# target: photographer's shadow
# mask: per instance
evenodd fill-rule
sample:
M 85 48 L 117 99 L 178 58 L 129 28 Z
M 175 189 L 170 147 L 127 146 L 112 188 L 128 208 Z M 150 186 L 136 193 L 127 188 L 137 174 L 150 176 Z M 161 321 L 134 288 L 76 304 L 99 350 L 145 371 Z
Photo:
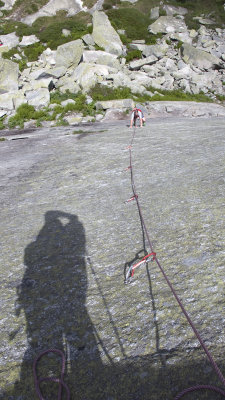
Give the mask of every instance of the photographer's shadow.
M 24 261 L 26 268 L 22 282 L 18 288 L 17 315 L 23 310 L 26 318 L 26 329 L 28 345 L 21 368 L 20 380 L 15 386 L 13 395 L 18 395 L 27 400 L 34 397 L 34 380 L 32 374 L 32 362 L 43 350 L 55 348 L 63 351 L 67 360 L 66 377 L 65 379 L 73 394 L 72 399 L 81 399 L 88 398 L 95 378 L 93 371 L 97 372 L 102 366 L 94 334 L 94 330 L 85 305 L 87 286 L 87 281 L 85 257 L 85 231 L 77 216 L 59 211 L 48 211 L 45 216 L 45 223 L 38 235 L 36 240 L 28 245 L 25 250 Z M 39 374 L 43 376 L 56 375 L 60 376 L 60 360 L 54 355 L 44 356 L 40 363 Z M 42 384 L 43 396 L 49 399 L 56 399 L 58 387 L 56 383 Z

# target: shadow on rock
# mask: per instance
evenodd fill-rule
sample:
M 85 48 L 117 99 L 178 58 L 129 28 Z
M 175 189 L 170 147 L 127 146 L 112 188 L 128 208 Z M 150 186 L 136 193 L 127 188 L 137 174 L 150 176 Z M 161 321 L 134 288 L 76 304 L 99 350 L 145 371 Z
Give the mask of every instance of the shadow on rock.
M 159 350 L 159 333 L 156 325 L 156 353 L 150 355 L 125 358 L 119 362 L 103 365 L 99 353 L 98 346 L 106 351 L 102 345 L 88 314 L 85 304 L 87 287 L 85 235 L 84 227 L 75 215 L 57 211 L 48 211 L 45 217 L 45 223 L 36 240 L 28 245 L 25 250 L 24 262 L 27 267 L 21 284 L 18 288 L 17 315 L 24 311 L 26 319 L 26 329 L 28 346 L 21 367 L 20 380 L 16 382 L 13 389 L 4 394 L 3 400 L 29 400 L 38 398 L 35 392 L 32 370 L 33 361 L 41 352 L 47 349 L 56 348 L 63 351 L 66 357 L 65 382 L 71 391 L 71 400 L 172 400 L 178 392 L 191 385 L 202 383 L 218 384 L 217 379 L 203 355 L 197 351 L 197 359 L 193 352 L 182 361 L 181 353 Z M 55 354 L 50 354 L 41 359 L 38 369 L 39 377 L 55 376 L 60 377 L 60 361 Z M 48 382 L 42 385 L 44 400 L 57 400 L 58 384 Z M 204 391 L 202 394 L 193 393 L 185 397 L 185 400 L 222 399 L 220 395 Z M 113 350 L 108 352 L 108 359 L 113 361 Z M 153 303 L 153 312 L 155 316 L 157 306 Z M 138 339 L 134 346 L 138 347 Z M 62 399 L 66 398 L 64 392 Z

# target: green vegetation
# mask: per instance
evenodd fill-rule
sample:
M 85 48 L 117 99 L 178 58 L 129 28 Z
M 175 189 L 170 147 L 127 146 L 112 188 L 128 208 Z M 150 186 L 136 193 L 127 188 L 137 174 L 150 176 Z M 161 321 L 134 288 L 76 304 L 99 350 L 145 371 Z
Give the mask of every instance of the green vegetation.
M 16 11 L 17 14 L 22 17 L 23 16 L 31 14 L 36 12 L 42 7 L 46 4 L 47 4 L 48 0 L 16 0 L 12 10 L 14 12 Z
M 6 139 L 2 137 L 1 139 L 0 137 L 0 142 L 2 142 L 6 140 Z M 1 130 L 1 126 L 0 128 Z
M 45 46 L 38 42 L 25 47 L 24 52 L 25 56 L 27 57 L 27 61 L 29 62 L 36 61 L 41 54 L 42 54 L 45 49 Z
M 112 100 L 130 98 L 138 102 L 143 103 L 147 101 L 186 101 L 209 102 L 213 101 L 203 93 L 196 94 L 186 93 L 180 90 L 174 90 L 172 91 L 156 89 L 152 87 L 145 88 L 149 91 L 154 92 L 158 92 L 151 97 L 147 94 L 132 93 L 129 88 L 120 87 L 116 89 L 97 85 L 88 92 L 94 101 Z
M 148 27 L 150 23 L 149 16 L 146 14 L 144 14 L 133 7 L 134 8 L 123 8 L 107 10 L 107 14 L 111 22 L 115 29 L 125 29 L 128 42 L 137 39 L 144 39 L 147 44 L 155 44 L 157 38 L 164 36 L 161 34 L 155 35 L 148 33 Z
M 5 4 L 2 0 L 0 0 L 0 7 L 3 7 Z
M 126 62 L 129 62 L 135 59 L 141 59 L 142 57 L 142 52 L 139 50 L 129 50 L 127 53 L 126 58 Z

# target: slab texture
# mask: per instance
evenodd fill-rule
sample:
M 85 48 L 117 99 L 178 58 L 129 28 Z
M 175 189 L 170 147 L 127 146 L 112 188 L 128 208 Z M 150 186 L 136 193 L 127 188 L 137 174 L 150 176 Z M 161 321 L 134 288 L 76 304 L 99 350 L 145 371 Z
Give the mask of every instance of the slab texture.
M 135 273 L 133 283 L 124 286 L 124 265 L 143 256 L 143 237 L 135 202 L 123 203 L 132 196 L 129 172 L 124 171 L 129 164 L 129 153 L 125 148 L 130 142 L 132 131 L 122 121 L 112 124 L 101 124 L 83 127 L 83 132 L 73 134 L 74 128 L 58 128 L 4 135 L 7 140 L 0 142 L 0 197 L 1 203 L 0 226 L 1 248 L 0 323 L 1 329 L 0 398 L 14 400 L 35 398 L 32 365 L 34 358 L 46 348 L 58 348 L 64 351 L 67 361 L 65 380 L 71 390 L 71 400 L 140 400 L 172 400 L 178 392 L 189 386 L 199 383 L 220 384 L 155 263 L 149 263 L 148 268 L 140 267 Z M 137 128 L 133 149 L 133 171 L 142 211 L 157 255 L 200 333 L 224 373 L 225 314 L 224 281 L 225 265 L 224 230 L 225 181 L 224 177 L 225 153 L 224 117 L 207 119 L 172 119 L 149 120 L 143 129 Z M 59 376 L 59 358 L 47 355 L 40 364 L 39 376 Z M 43 387 L 44 398 L 57 399 L 57 387 L 51 383 Z M 212 399 L 211 393 L 199 393 L 198 399 Z M 216 394 L 213 399 L 221 399 Z

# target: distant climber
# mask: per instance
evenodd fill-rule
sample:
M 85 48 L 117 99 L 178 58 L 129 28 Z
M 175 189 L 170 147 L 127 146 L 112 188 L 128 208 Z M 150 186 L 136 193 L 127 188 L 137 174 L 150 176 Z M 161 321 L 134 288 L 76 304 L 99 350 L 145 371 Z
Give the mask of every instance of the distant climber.
M 130 128 L 132 128 L 133 124 L 135 126 L 137 125 L 137 121 L 139 118 L 140 123 L 140 127 L 142 127 L 145 123 L 145 118 L 143 113 L 141 109 L 138 109 L 136 106 L 132 111 L 130 124 Z

